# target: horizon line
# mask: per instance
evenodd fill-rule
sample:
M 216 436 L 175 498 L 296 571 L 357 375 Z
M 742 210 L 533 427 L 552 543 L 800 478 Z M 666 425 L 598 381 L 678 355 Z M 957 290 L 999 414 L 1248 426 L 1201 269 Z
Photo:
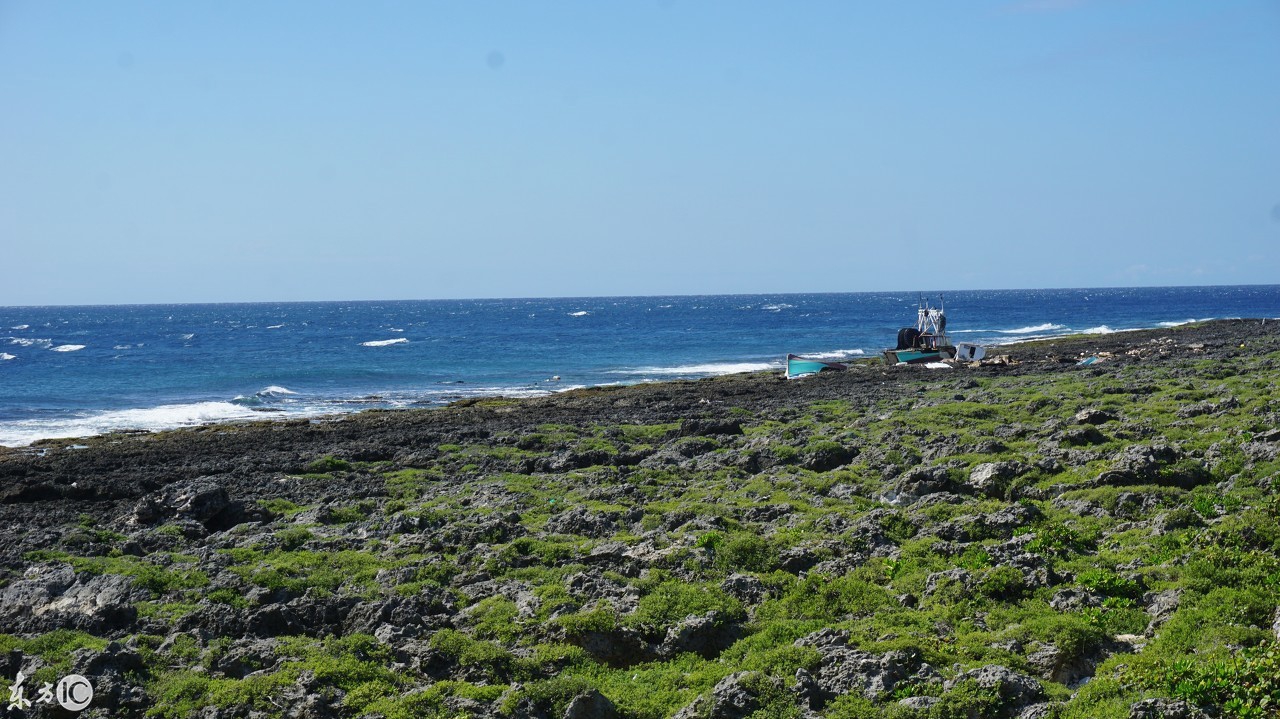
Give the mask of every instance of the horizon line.
M 601 295 L 577 295 L 458 297 L 381 299 L 257 300 L 93 303 L 0 305 L 0 309 L 16 309 L 118 307 L 246 305 L 275 305 L 426 302 L 562 300 L 592 300 L 634 298 L 674 298 L 731 297 L 900 294 L 905 292 L 922 295 L 975 292 L 1064 291 L 1165 289 L 1186 289 L 1280 287 L 1280 283 L 1247 283 L 1241 284 L 1167 285 L 1110 285 L 1083 287 L 1027 287 L 948 289 L 926 291 L 918 289 L 796 292 L 792 291 L 772 292 L 685 293 L 663 294 Z

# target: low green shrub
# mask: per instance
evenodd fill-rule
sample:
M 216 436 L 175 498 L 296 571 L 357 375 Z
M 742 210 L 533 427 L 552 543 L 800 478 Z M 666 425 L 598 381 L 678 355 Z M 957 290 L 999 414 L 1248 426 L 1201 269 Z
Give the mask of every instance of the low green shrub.
M 326 455 L 315 460 L 306 466 L 307 473 L 320 474 L 324 474 L 338 472 L 346 472 L 352 469 L 351 463 L 345 460 L 330 455 Z
M 1129 678 L 1144 688 L 1169 694 L 1199 706 L 1219 708 L 1224 716 L 1251 719 L 1277 716 L 1280 711 L 1280 645 L 1264 642 L 1257 646 L 1244 648 L 1227 657 L 1212 659 L 1187 657 L 1135 668 L 1130 671 Z
M 769 541 L 755 533 L 745 532 L 735 532 L 728 536 L 716 550 L 714 563 L 717 567 L 726 572 L 771 572 L 778 564 L 778 553 Z

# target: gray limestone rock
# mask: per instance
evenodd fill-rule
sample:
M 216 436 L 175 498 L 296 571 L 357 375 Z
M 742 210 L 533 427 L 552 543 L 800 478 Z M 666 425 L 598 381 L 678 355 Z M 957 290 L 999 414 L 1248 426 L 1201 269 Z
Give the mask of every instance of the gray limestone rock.
M 973 576 L 967 569 L 957 568 L 955 569 L 932 573 L 926 578 L 925 597 L 929 596 L 937 592 L 941 587 L 953 584 L 958 584 L 967 589 L 972 586 Z
M 919 712 L 926 712 L 941 702 L 942 700 L 936 697 L 926 696 L 916 696 L 902 699 L 898 701 L 898 705 Z
M 612 535 L 618 529 L 618 520 L 617 513 L 594 512 L 580 507 L 575 508 L 555 514 L 547 521 L 546 530 L 552 533 L 585 536 L 598 538 Z
M 751 681 L 759 679 L 755 672 L 737 672 L 726 677 L 715 685 L 709 696 L 698 699 L 675 714 L 673 719 L 745 719 L 761 707 L 758 695 L 747 686 Z
M 727 577 L 721 584 L 721 588 L 729 595 L 740 601 L 746 606 L 751 607 L 758 605 L 765 599 L 767 590 L 764 584 L 758 577 L 751 575 L 736 573 Z
M 1152 636 L 1157 628 L 1166 622 L 1177 610 L 1180 604 L 1181 590 L 1171 589 L 1160 592 L 1149 592 L 1144 595 L 1143 602 L 1146 606 L 1146 612 L 1151 618 L 1146 631 L 1147 636 Z
M 572 699 L 566 707 L 563 719 L 615 719 L 619 716 L 615 706 L 597 690 L 593 689 Z
M 1015 715 L 1028 705 L 1038 702 L 1043 696 L 1043 690 L 1037 681 L 1001 665 L 987 665 L 961 674 L 946 683 L 945 688 L 949 691 L 962 681 L 971 680 L 982 689 L 994 689 L 1002 701 L 1009 715 Z
M 156 497 L 144 497 L 135 506 L 129 523 L 136 525 L 152 525 L 176 518 L 188 519 L 206 525 L 232 504 L 223 486 L 209 478 L 199 478 L 188 481 L 176 482 L 167 486 Z
M 1208 719 L 1208 715 L 1183 700 L 1178 700 L 1166 698 L 1150 698 L 1134 703 L 1130 708 L 1129 719 Z
M 991 497 L 1002 497 L 1010 482 L 1026 470 L 1021 463 L 1004 461 L 979 464 L 973 467 L 965 484 L 972 491 Z
M 1101 607 L 1102 603 L 1102 597 L 1086 590 L 1078 588 L 1065 588 L 1057 591 L 1050 600 L 1050 607 L 1059 612 L 1070 612 L 1085 608 Z
M 35 634 L 62 628 L 71 628 L 98 634 L 109 634 L 132 625 L 137 620 L 137 610 L 133 603 L 149 594 L 135 589 L 131 578 L 119 575 L 103 575 L 75 574 L 70 565 L 44 565 L 28 571 L 24 578 L 0 589 L 0 626 L 7 632 Z
M 705 615 L 688 617 L 669 628 L 658 651 L 661 656 L 672 657 L 685 652 L 692 652 L 704 658 L 713 658 L 740 638 L 743 632 L 741 626 L 735 622 L 727 621 L 716 611 L 711 611 Z
M 820 665 L 808 679 L 804 693 L 811 709 L 819 710 L 838 695 L 855 692 L 871 699 L 890 693 L 899 683 L 912 677 L 923 665 L 918 655 L 904 651 L 894 651 L 878 655 L 855 649 L 848 644 L 849 636 L 847 631 L 824 629 L 795 641 L 797 646 L 808 646 L 817 650 L 822 657 Z
M 1072 419 L 1076 424 L 1101 425 L 1118 419 L 1115 414 L 1104 410 L 1094 408 L 1090 408 L 1079 411 Z

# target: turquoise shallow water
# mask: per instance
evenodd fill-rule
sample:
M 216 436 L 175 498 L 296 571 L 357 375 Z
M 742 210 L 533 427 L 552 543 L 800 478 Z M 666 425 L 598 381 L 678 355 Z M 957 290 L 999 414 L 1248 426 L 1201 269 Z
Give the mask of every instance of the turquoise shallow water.
M 156 429 L 280 413 L 291 417 L 382 407 L 431 406 L 474 395 L 533 395 L 580 386 L 696 377 L 781 367 L 786 352 L 821 355 L 873 354 L 894 343 L 898 328 L 914 323 L 918 293 L 875 293 L 252 304 L 62 307 L 0 307 L 0 445 L 21 445 L 43 437 L 85 435 L 113 429 Z M 1197 319 L 1280 316 L 1280 286 L 961 291 L 944 294 L 953 339 L 988 344 L 1077 332 L 1105 332 L 1173 325 Z

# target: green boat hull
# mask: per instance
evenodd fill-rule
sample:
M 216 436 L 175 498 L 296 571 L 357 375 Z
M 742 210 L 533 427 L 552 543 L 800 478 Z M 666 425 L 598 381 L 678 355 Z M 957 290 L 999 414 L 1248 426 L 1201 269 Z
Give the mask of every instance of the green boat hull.
M 787 379 L 816 374 L 826 371 L 841 371 L 847 369 L 846 363 L 824 361 L 804 358 L 790 353 L 787 357 Z
M 884 350 L 886 364 L 906 363 L 911 364 L 940 361 L 951 359 L 954 355 L 945 348 L 941 349 L 931 349 L 912 348 L 899 350 Z

